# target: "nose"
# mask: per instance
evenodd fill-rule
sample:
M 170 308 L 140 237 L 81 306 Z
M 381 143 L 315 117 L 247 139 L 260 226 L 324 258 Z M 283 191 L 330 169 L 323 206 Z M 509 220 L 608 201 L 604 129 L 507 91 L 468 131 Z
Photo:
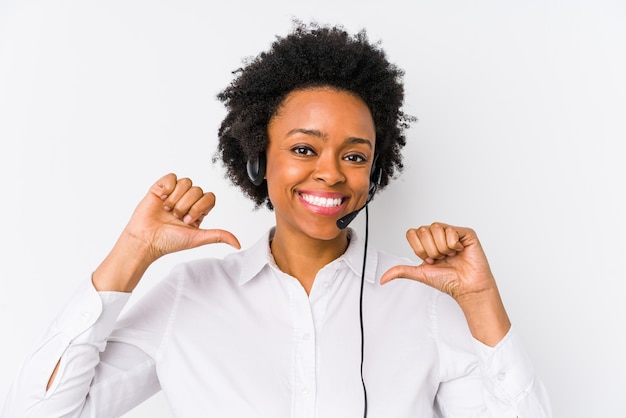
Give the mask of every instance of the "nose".
M 343 173 L 341 165 L 341 159 L 334 155 L 321 155 L 317 161 L 314 174 L 315 179 L 322 181 L 330 186 L 340 183 L 346 180 L 345 174 Z

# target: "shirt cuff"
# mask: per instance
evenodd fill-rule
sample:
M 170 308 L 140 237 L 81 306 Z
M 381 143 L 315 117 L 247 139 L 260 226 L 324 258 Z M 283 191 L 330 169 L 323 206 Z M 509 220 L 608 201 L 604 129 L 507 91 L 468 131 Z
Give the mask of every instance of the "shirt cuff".
M 477 340 L 474 341 L 483 375 L 484 383 L 488 391 L 498 398 L 510 402 L 514 402 L 527 394 L 532 386 L 535 379 L 535 373 L 533 365 L 512 327 L 503 339 L 494 347 L 490 347 Z
M 97 345 L 101 352 L 105 346 L 105 341 L 112 331 L 119 315 L 131 296 L 131 293 L 108 291 L 97 291 L 93 285 L 92 281 L 88 280 L 81 284 L 53 324 L 53 328 L 74 343 L 89 343 Z

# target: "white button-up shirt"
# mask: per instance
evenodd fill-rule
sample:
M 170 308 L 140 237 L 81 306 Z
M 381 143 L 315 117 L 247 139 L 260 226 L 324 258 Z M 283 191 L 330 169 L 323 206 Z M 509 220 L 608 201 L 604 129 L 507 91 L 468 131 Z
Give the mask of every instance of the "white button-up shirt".
M 118 319 L 130 295 L 122 292 L 97 292 L 89 280 L 84 283 L 51 326 L 48 333 L 28 357 L 7 399 L 3 418 L 74 416 L 118 417 L 159 390 L 163 390 L 175 417 L 296 418 L 362 418 L 365 398 L 361 380 L 361 336 L 359 316 L 359 299 L 364 243 L 351 231 L 351 242 L 345 254 L 320 270 L 308 296 L 297 280 L 281 271 L 275 264 L 269 248 L 272 230 L 252 247 L 220 259 L 203 259 L 181 265 Z M 369 249 L 363 296 L 364 345 L 363 374 L 367 390 L 368 418 L 432 417 L 434 409 L 443 417 L 508 417 L 535 418 L 551 416 L 548 398 L 513 330 L 493 349 L 473 340 L 461 310 L 451 297 L 412 280 L 395 280 L 381 287 L 378 279 L 388 268 L 411 261 Z M 46 391 L 47 380 L 60 357 L 59 371 L 50 389 Z

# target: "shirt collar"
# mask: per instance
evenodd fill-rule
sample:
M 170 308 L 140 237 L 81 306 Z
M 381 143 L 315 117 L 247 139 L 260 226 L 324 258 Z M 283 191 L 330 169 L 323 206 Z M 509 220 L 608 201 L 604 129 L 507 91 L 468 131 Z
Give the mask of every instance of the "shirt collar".
M 274 232 L 274 226 L 264 234 L 260 238 L 255 244 L 245 251 L 239 280 L 239 284 L 242 285 L 248 282 L 259 274 L 263 269 L 275 264 L 270 248 L 269 244 Z M 328 267 L 333 266 L 338 269 L 343 262 L 350 268 L 357 277 L 361 277 L 364 248 L 364 241 L 357 235 L 353 229 L 348 228 L 349 245 L 346 251 L 337 259 L 330 263 Z M 364 280 L 370 283 L 374 283 L 377 263 L 377 252 L 368 248 L 365 275 Z
M 274 228 L 272 228 L 262 235 L 256 243 L 244 252 L 242 266 L 239 279 L 239 284 L 242 285 L 246 283 L 256 276 L 265 268 L 274 263 L 269 244 L 271 237 L 273 236 Z
M 348 228 L 349 245 L 345 253 L 334 262 L 345 262 L 348 267 L 352 270 L 354 274 L 360 278 L 362 272 L 364 249 L 364 240 L 359 237 L 353 229 Z M 368 246 L 366 265 L 364 280 L 370 283 L 375 283 L 375 277 L 377 266 L 377 253 Z

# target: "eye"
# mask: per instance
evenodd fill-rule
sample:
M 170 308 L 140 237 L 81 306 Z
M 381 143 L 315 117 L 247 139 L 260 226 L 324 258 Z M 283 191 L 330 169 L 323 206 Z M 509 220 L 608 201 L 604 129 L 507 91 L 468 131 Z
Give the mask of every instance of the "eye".
M 343 158 L 347 161 L 353 162 L 356 163 L 363 163 L 367 161 L 367 160 L 363 155 L 357 154 L 350 154 Z
M 306 156 L 310 156 L 315 155 L 315 153 L 311 147 L 306 146 L 302 145 L 299 145 L 292 148 L 292 152 L 298 155 Z

